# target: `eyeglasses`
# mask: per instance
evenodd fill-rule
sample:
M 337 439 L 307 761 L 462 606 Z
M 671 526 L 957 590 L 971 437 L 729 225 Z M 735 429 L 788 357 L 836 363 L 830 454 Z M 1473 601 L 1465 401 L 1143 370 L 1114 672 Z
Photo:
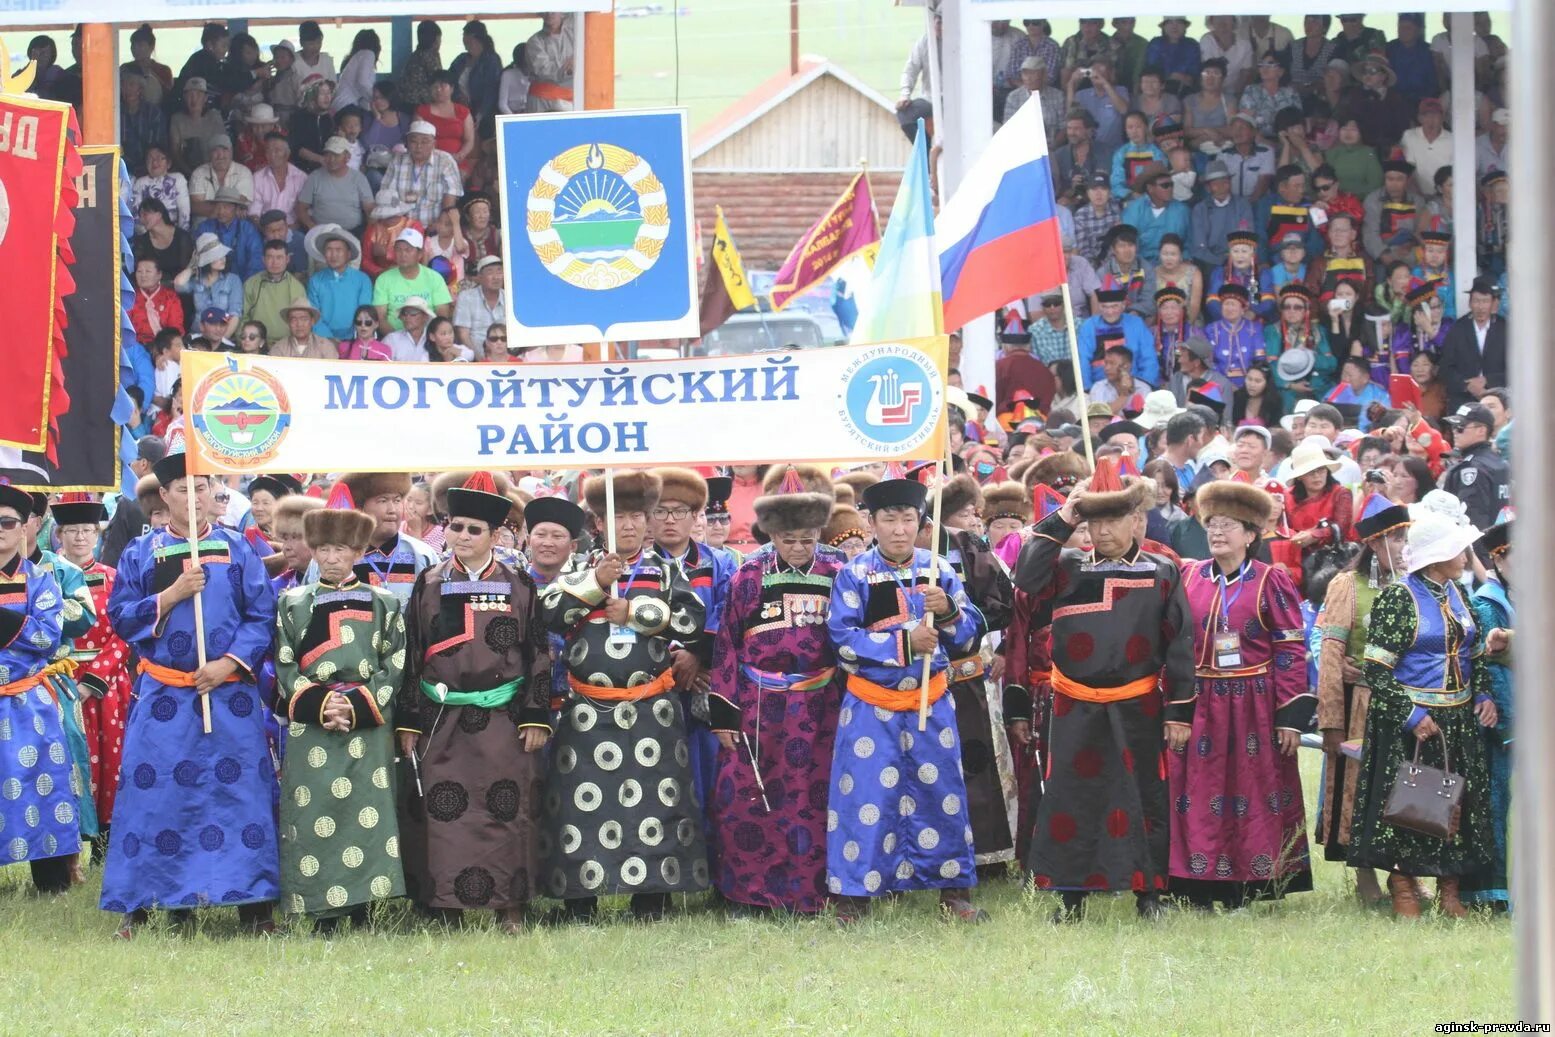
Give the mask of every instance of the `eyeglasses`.
M 488 532 L 488 527 L 480 523 L 453 521 L 447 524 L 447 531 L 456 534 L 468 533 L 473 536 L 480 536 Z
M 1314 183 L 1315 189 L 1320 192 L 1326 192 L 1333 189 L 1337 186 L 1337 182 L 1329 182 L 1325 183 Z
M 1169 179 L 1160 179 L 1150 183 L 1151 187 L 1163 189 L 1168 189 L 1172 187 L 1172 181 Z
M 726 513 L 724 514 L 713 514 L 705 516 L 706 522 L 710 525 L 728 525 L 732 524 L 732 516 Z
M 22 525 L 24 520 L 13 517 L 0 517 L 0 530 L 9 531 L 13 530 Z
M 678 521 L 683 520 L 691 516 L 693 510 L 688 507 L 678 507 L 672 508 L 658 507 L 652 510 L 653 517 L 661 520 L 666 519 Z
M 1228 533 L 1245 528 L 1242 523 L 1234 519 L 1223 517 L 1215 517 L 1205 523 L 1206 531 L 1220 533 Z
M 1044 300 L 1042 303 L 1043 308 L 1061 308 L 1063 304 L 1061 299 L 1056 300 Z
M 354 325 L 358 327 L 372 327 L 376 325 L 376 320 L 369 318 L 359 319 L 354 321 Z

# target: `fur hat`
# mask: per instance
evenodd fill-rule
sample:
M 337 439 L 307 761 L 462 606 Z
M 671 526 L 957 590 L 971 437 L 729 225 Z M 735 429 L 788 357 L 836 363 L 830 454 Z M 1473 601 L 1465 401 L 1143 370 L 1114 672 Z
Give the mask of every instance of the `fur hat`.
M 272 513 L 272 526 L 275 536 L 280 537 L 291 531 L 303 532 L 304 519 L 307 513 L 324 507 L 324 502 L 320 498 L 305 495 L 293 494 L 285 497 L 278 501 Z
M 970 504 L 975 505 L 980 512 L 984 504 L 984 490 L 973 476 L 963 473 L 955 476 L 935 491 L 940 499 L 941 514 L 945 516 L 953 515 Z
M 434 509 L 437 515 L 448 515 L 448 489 L 462 487 L 475 472 L 467 470 L 443 472 L 434 478 L 430 487 Z M 511 479 L 499 472 L 489 472 L 499 495 L 508 496 L 513 490 Z
M 855 470 L 846 473 L 835 480 L 836 483 L 850 486 L 854 491 L 856 500 L 861 500 L 865 489 L 869 486 L 880 481 L 880 476 L 873 472 L 865 470 Z
M 371 541 L 378 522 L 370 516 L 354 509 L 335 509 L 322 506 L 305 512 L 302 517 L 303 530 L 308 546 L 315 550 L 327 544 L 343 545 L 358 553 L 364 551 Z
M 1024 484 L 1012 481 L 991 484 L 983 487 L 983 505 L 982 512 L 985 523 L 990 523 L 1000 518 L 1014 517 L 1019 519 L 1023 524 L 1031 521 L 1033 513 L 1031 498 Z
M 1040 458 L 1023 471 L 1021 478 L 1028 490 L 1039 484 L 1046 485 L 1062 491 L 1067 491 L 1088 474 L 1088 464 L 1083 456 L 1071 450 L 1057 452 Z
M 850 484 L 842 482 L 834 482 L 833 487 L 834 498 L 837 503 L 856 507 L 857 497 L 854 487 Z
M 860 511 L 852 507 L 840 504 L 834 505 L 822 534 L 822 539 L 831 547 L 839 547 L 841 543 L 853 537 L 858 537 L 867 544 L 873 538 L 868 526 Z
M 628 470 L 617 472 L 614 477 L 614 498 L 617 512 L 649 512 L 659 502 L 661 487 L 659 478 L 655 473 L 645 470 Z M 588 508 L 596 517 L 603 519 L 606 514 L 606 479 L 602 476 L 587 479 L 584 488 L 584 497 Z
M 346 484 L 350 491 L 353 500 L 359 504 L 363 504 L 376 497 L 386 495 L 396 495 L 404 496 L 410 492 L 412 485 L 410 474 L 395 473 L 351 472 L 341 474 L 338 481 Z
M 1267 524 L 1272 515 L 1275 503 L 1271 495 L 1260 487 L 1246 483 L 1228 480 L 1218 480 L 1202 486 L 1197 492 L 1195 499 L 1196 518 L 1205 525 L 1215 516 L 1225 516 L 1261 531 Z
M 1107 456 L 1098 459 L 1096 472 L 1083 495 L 1075 505 L 1075 514 L 1082 519 L 1116 519 L 1130 515 L 1148 506 L 1155 498 L 1155 482 L 1137 475 L 1122 474 L 1117 457 Z
M 143 511 L 149 514 L 149 510 L 166 508 L 160 495 L 161 483 L 155 474 L 148 474 L 136 481 L 135 493 L 137 502 L 141 507 Z
M 664 502 L 674 502 L 683 504 L 698 512 L 706 508 L 708 496 L 708 487 L 704 477 L 692 469 L 680 467 L 662 467 L 653 469 L 652 473 L 659 478 L 660 484 L 659 501 Z
M 835 502 L 832 480 L 821 467 L 808 465 L 775 465 L 770 467 L 763 480 L 763 495 L 753 502 L 757 523 L 768 537 L 781 533 L 805 529 L 821 529 L 826 525 Z

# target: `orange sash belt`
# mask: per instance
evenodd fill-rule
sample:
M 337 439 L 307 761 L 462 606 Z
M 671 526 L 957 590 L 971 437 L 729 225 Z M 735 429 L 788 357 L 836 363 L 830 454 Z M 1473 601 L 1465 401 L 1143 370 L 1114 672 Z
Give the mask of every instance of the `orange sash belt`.
M 575 97 L 572 89 L 559 84 L 546 81 L 532 81 L 529 88 L 529 93 L 544 100 L 559 101 L 572 101 Z
M 1158 687 L 1159 675 L 1152 674 L 1117 687 L 1098 688 L 1083 684 L 1068 677 L 1055 666 L 1051 669 L 1051 685 L 1053 690 L 1073 699 L 1104 704 L 1136 698 L 1155 691 Z
M 19 696 L 41 685 L 47 686 L 44 681 L 44 672 L 38 673 L 0 686 L 0 698 Z M 49 689 L 52 695 L 52 688 L 48 688 Z
M 610 701 L 638 701 L 669 691 L 674 685 L 673 670 L 667 670 L 657 678 L 647 683 L 627 688 L 596 686 L 585 683 L 569 674 L 569 685 L 574 692 L 585 697 Z
M 160 665 L 142 658 L 139 662 L 139 673 L 149 676 L 165 686 L 191 689 L 195 687 L 195 674 Z M 232 683 L 239 679 L 235 672 L 222 683 Z
M 52 696 L 57 704 L 60 699 L 60 690 L 51 678 L 62 676 L 72 677 L 78 668 L 77 661 L 66 658 L 53 661 L 33 675 L 0 686 L 0 698 L 19 696 L 34 688 L 41 686 Z
M 919 708 L 920 694 L 917 689 L 905 690 L 885 687 L 855 674 L 849 674 L 846 684 L 848 691 L 867 704 L 899 713 L 914 712 Z M 939 700 L 947 691 L 947 677 L 944 671 L 931 676 L 928 693 L 928 701 L 931 705 Z

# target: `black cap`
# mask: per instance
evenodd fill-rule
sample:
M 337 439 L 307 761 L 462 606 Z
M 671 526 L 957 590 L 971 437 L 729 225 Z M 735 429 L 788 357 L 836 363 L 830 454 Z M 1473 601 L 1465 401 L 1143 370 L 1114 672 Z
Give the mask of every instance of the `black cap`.
M 550 496 L 533 499 L 524 509 L 525 523 L 531 531 L 541 524 L 549 523 L 562 526 L 574 540 L 581 534 L 585 523 L 585 514 L 579 506 L 563 497 Z
M 1459 408 L 1457 412 L 1444 418 L 1444 422 L 1455 428 L 1460 428 L 1469 424 L 1478 424 L 1492 430 L 1495 425 L 1494 418 L 1489 409 L 1479 404 L 1465 404 Z
M 1098 303 L 1106 303 L 1127 302 L 1127 289 L 1122 287 L 1105 287 L 1097 289 L 1095 293 Z
M 153 465 L 153 473 L 164 488 L 187 475 L 186 456 L 184 452 L 168 454 Z
M 7 507 L 15 509 L 19 517 L 25 520 L 33 514 L 33 501 L 31 495 L 4 482 L 0 487 L 0 507 Z
M 733 483 L 732 477 L 726 476 L 715 476 L 706 478 L 708 504 L 705 509 L 705 514 L 728 514 L 727 502 L 732 495 Z
M 893 479 L 879 482 L 865 488 L 862 501 L 864 508 L 872 513 L 895 507 L 906 507 L 915 509 L 921 514 L 924 510 L 927 492 L 924 484 L 914 479 Z
M 82 525 L 98 525 L 107 519 L 106 507 L 99 501 L 87 500 L 85 501 L 56 502 L 49 508 L 57 526 Z
M 1501 289 L 1498 283 L 1485 276 L 1475 276 L 1470 289 L 1470 294 L 1482 294 L 1496 296 L 1501 295 Z
M 1479 542 L 1493 557 L 1511 546 L 1512 527 L 1513 522 L 1509 521 L 1494 525 L 1488 530 L 1484 532 Z
M 301 482 L 294 477 L 286 474 L 270 475 L 259 475 L 250 482 L 247 491 L 250 496 L 255 492 L 267 491 L 277 499 L 290 495 L 302 493 L 303 489 Z
M 1101 429 L 1097 436 L 1097 440 L 1104 444 L 1113 436 L 1123 434 L 1130 434 L 1137 437 L 1147 434 L 1147 430 L 1132 420 L 1125 419 L 1112 422 Z
M 513 506 L 513 501 L 500 494 L 459 487 L 448 489 L 447 496 L 448 513 L 450 518 L 468 518 L 485 523 L 494 531 L 506 523 Z

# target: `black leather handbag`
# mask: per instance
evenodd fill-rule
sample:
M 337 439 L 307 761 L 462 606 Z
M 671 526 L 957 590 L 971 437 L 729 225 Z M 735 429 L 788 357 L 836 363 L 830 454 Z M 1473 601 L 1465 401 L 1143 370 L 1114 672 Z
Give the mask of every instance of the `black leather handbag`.
M 1419 759 L 1421 740 L 1417 740 L 1412 759 L 1400 764 L 1383 811 L 1383 820 L 1396 826 L 1446 841 L 1453 839 L 1459 827 L 1465 778 L 1452 772 L 1445 736 L 1438 732 L 1443 752 L 1443 767 L 1439 769 L 1420 764 Z

